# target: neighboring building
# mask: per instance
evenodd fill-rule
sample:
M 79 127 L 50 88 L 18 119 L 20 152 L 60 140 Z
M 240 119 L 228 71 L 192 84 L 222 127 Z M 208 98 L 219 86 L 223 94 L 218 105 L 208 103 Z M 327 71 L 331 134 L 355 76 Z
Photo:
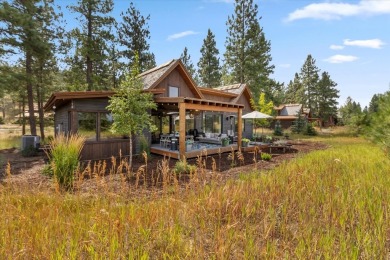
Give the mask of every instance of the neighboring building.
M 298 117 L 299 114 L 308 120 L 311 120 L 311 116 L 310 109 L 308 108 L 303 108 L 302 104 L 283 104 L 277 107 L 274 107 L 275 112 L 276 110 L 276 115 L 275 120 L 279 120 L 281 124 L 282 128 L 286 129 L 292 126 Z
M 233 134 L 237 142 L 230 147 L 222 149 L 222 152 L 240 148 L 242 137 L 252 137 L 252 126 L 250 121 L 244 123 L 241 117 L 245 113 L 253 111 L 250 105 L 251 94 L 248 87 L 244 84 L 239 84 L 213 89 L 198 87 L 185 68 L 180 60 L 173 60 L 139 75 L 144 83 L 144 91 L 153 93 L 157 109 L 150 111 L 158 130 L 152 133 L 144 131 L 144 135 L 151 146 L 151 152 L 169 156 L 173 158 L 194 157 L 201 153 L 202 149 L 186 151 L 186 136 L 202 133 L 211 135 L 215 138 L 220 138 L 221 134 Z M 129 154 L 127 136 L 115 136 L 108 131 L 112 123 L 110 112 L 106 109 L 109 99 L 115 92 L 111 91 L 89 91 L 87 92 L 58 92 L 52 94 L 45 106 L 46 111 L 54 110 L 55 133 L 78 133 L 86 136 L 87 141 L 82 152 L 82 160 L 105 159 L 114 156 Z M 178 143 L 178 150 L 161 148 L 160 143 L 160 136 L 173 133 Z M 139 150 L 140 136 L 133 136 L 135 153 Z M 221 148 L 216 149 L 208 149 L 208 154 L 220 152 Z

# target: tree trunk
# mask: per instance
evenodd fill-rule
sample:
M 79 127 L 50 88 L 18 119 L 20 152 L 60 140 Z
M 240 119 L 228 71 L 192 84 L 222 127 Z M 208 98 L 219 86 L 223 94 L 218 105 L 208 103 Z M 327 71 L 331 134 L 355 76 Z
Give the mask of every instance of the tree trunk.
M 36 129 L 36 123 L 34 113 L 34 98 L 33 94 L 32 77 L 32 55 L 31 53 L 28 49 L 26 52 L 26 70 L 27 82 L 26 86 L 27 90 L 28 107 L 29 115 L 29 119 L 30 131 L 31 135 L 35 135 L 37 134 Z
M 21 119 L 22 125 L 22 135 L 25 135 L 26 134 L 25 119 L 25 97 L 23 97 L 22 100 L 22 110 L 20 111 L 21 116 L 19 116 L 19 119 Z M 20 105 L 19 108 L 20 110 Z
M 92 9 L 90 1 L 88 4 L 88 12 L 87 21 L 88 25 L 87 40 L 87 54 L 86 61 L 87 65 L 86 78 L 88 87 L 88 91 L 90 91 L 93 89 L 92 74 L 92 61 L 91 57 L 92 49 L 92 40 L 93 42 L 92 35 Z
M 45 139 L 44 128 L 44 119 L 43 102 L 43 95 L 40 86 L 37 86 L 37 93 L 38 103 L 39 119 L 39 123 L 41 138 L 43 140 Z M 41 80 L 42 82 L 42 79 Z

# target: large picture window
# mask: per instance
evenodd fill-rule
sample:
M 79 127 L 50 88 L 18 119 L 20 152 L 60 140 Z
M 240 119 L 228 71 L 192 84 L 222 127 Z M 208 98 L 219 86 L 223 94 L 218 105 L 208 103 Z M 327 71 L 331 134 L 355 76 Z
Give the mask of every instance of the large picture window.
M 118 138 L 122 138 L 122 135 L 115 134 L 110 131 L 110 129 L 113 123 L 113 119 L 111 113 L 97 112 L 78 112 L 77 114 L 78 130 L 78 134 L 85 137 L 89 141 L 94 141 L 108 139 Z
M 207 133 L 221 133 L 222 125 L 222 115 L 219 113 L 205 113 L 203 119 L 204 132 Z

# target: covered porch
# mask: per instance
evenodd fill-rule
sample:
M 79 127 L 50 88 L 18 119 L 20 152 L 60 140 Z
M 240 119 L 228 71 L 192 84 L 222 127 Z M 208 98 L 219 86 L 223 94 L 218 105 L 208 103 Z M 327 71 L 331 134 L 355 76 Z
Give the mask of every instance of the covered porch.
M 243 105 L 194 98 L 178 97 L 161 97 L 154 100 L 158 105 L 158 109 L 152 112 L 152 116 L 156 116 L 157 134 L 152 133 L 151 152 L 176 159 L 191 158 L 201 155 L 208 155 L 221 153 L 239 149 L 241 145 L 243 120 L 242 122 L 242 113 Z M 168 135 L 171 137 L 168 145 L 161 142 L 161 136 Z M 226 139 L 230 137 L 230 143 L 226 144 L 222 139 Z M 163 127 L 163 119 L 169 127 Z M 212 137 L 207 131 L 214 132 Z M 205 138 L 205 132 L 210 135 Z

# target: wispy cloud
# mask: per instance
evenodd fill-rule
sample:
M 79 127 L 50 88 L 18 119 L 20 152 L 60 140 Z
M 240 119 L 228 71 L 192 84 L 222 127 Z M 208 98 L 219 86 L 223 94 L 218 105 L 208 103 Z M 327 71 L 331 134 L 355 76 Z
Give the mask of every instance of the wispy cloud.
M 168 36 L 167 40 L 170 41 L 185 37 L 187 36 L 199 34 L 199 32 L 196 32 L 189 30 L 190 31 L 186 31 L 174 34 Z
M 291 64 L 286 64 L 288 63 L 284 64 L 280 64 L 279 66 L 282 68 L 290 68 L 291 66 Z
M 318 3 L 310 4 L 289 14 L 285 20 L 288 22 L 301 19 L 310 19 L 329 20 L 340 19 L 344 17 L 352 16 L 367 15 L 371 15 L 390 14 L 390 1 L 385 0 L 381 1 L 366 0 L 362 0 L 356 4 L 344 3 L 339 2 L 337 3 L 331 3 L 327 2 L 323 3 Z
M 344 41 L 344 45 L 348 46 L 352 46 L 363 47 L 368 48 L 381 49 L 384 44 L 385 46 L 385 43 L 379 39 L 361 40 L 355 40 L 345 39 Z
M 330 63 L 335 63 L 340 64 L 338 63 L 352 62 L 357 60 L 358 58 L 358 57 L 350 55 L 335 55 L 324 60 Z
M 333 50 L 341 50 L 345 48 L 345 46 L 339 45 L 330 45 L 330 47 L 329 48 Z

